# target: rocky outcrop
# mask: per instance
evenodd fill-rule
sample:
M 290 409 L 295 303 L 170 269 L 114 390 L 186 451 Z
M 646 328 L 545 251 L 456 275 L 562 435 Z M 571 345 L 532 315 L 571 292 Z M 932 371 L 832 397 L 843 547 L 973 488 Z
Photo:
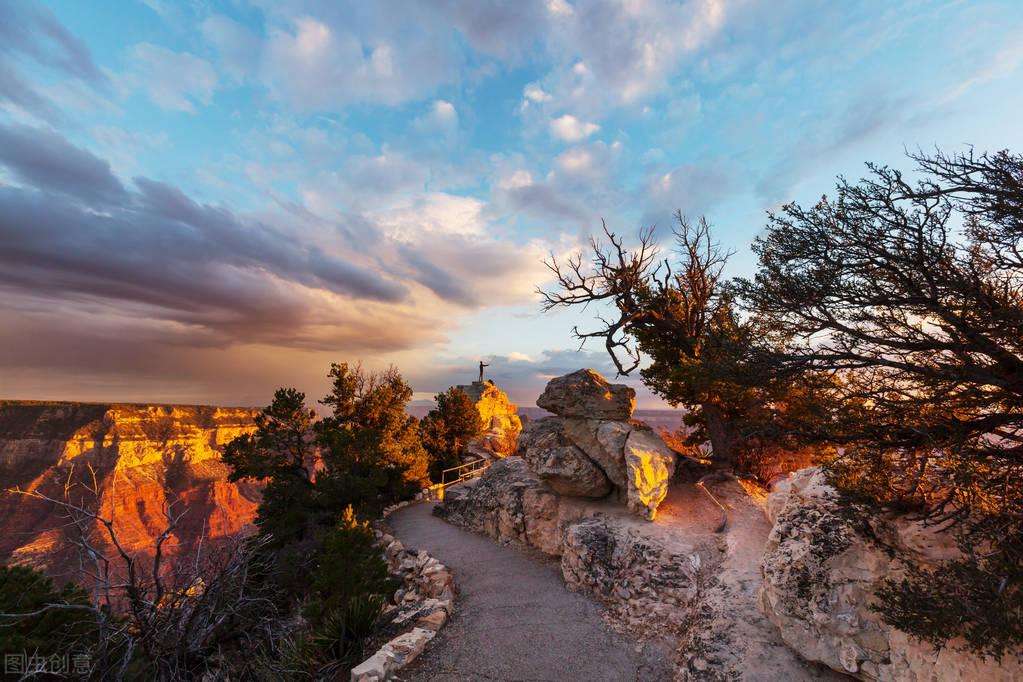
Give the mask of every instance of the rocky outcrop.
M 164 548 L 172 555 L 188 550 L 201 537 L 209 543 L 249 530 L 261 496 L 257 484 L 227 482 L 228 469 L 220 459 L 223 446 L 238 435 L 253 430 L 254 409 L 195 406 L 103 404 L 18 401 L 4 401 L 0 403 L 0 492 L 16 487 L 60 498 L 66 477 L 95 474 L 99 495 L 93 504 L 103 516 L 114 518 L 114 527 L 122 544 L 131 552 L 151 551 L 156 537 L 166 528 L 166 506 L 175 499 L 188 510 Z M 0 495 L 0 562 L 12 561 L 48 568 L 61 562 L 61 550 L 68 545 L 64 520 L 48 503 L 5 492 Z
M 768 500 L 767 510 L 774 524 L 763 557 L 762 609 L 777 626 L 787 644 L 804 657 L 865 680 L 920 682 L 927 680 L 967 680 L 1006 681 L 1023 679 L 1023 667 L 1018 656 L 1008 654 L 1000 662 L 970 654 L 955 641 L 938 650 L 884 623 L 873 609 L 876 591 L 886 578 L 899 578 L 911 563 L 930 565 L 955 557 L 957 550 L 949 534 L 904 518 L 876 514 L 859 517 L 855 523 L 841 509 L 837 493 L 828 486 L 820 469 L 804 469 L 778 485 Z
M 567 437 L 562 420 L 553 417 L 538 420 L 528 426 L 524 435 L 525 444 L 524 456 L 530 468 L 556 492 L 562 495 L 598 498 L 606 496 L 611 490 L 611 483 L 601 468 Z
M 758 609 L 759 561 L 770 527 L 755 499 L 733 480 L 715 484 L 714 493 L 731 512 L 727 531 L 716 534 L 718 508 L 690 483 L 674 485 L 655 524 L 637 518 L 612 499 L 597 500 L 559 495 L 519 457 L 510 457 L 493 464 L 481 478 L 451 488 L 434 513 L 452 523 L 489 536 L 500 542 L 526 545 L 558 559 L 564 581 L 572 589 L 590 593 L 607 606 L 611 623 L 642 637 L 669 641 L 677 648 L 677 680 L 831 680 L 841 677 L 827 669 L 803 662 L 782 641 L 778 631 Z
M 504 457 L 516 453 L 518 436 L 522 430 L 522 423 L 517 412 L 517 406 L 509 401 L 507 394 L 495 385 L 493 381 L 489 380 L 456 387 L 468 395 L 475 404 L 483 422 L 485 432 L 480 438 L 469 445 L 468 452 L 474 458 L 482 457 L 489 459 Z
M 591 369 L 582 369 L 570 374 L 555 378 L 548 383 L 544 392 L 537 400 L 537 406 L 564 417 L 576 417 L 609 420 L 628 420 L 635 408 L 635 390 L 624 385 L 610 384 L 603 376 Z
M 614 491 L 617 499 L 624 501 L 631 511 L 652 520 L 667 493 L 668 483 L 675 472 L 677 456 L 651 428 L 629 421 L 635 404 L 635 392 L 627 386 L 611 384 L 593 370 L 585 369 L 550 381 L 536 404 L 556 415 L 531 422 L 520 438 L 519 452 L 540 478 L 561 495 L 597 498 Z

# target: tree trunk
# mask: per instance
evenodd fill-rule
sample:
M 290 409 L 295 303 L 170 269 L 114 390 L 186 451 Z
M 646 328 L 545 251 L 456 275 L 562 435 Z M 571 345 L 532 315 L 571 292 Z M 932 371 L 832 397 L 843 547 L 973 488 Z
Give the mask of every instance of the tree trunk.
M 713 461 L 720 466 L 732 469 L 737 469 L 736 438 L 732 426 L 728 421 L 719 405 L 711 403 L 704 403 L 701 407 L 713 451 Z

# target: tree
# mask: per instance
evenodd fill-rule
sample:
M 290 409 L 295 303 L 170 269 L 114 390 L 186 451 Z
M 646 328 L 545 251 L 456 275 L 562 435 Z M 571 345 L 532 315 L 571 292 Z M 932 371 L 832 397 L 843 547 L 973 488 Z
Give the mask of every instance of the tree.
M 599 337 L 621 376 L 640 368 L 644 355 L 650 362 L 639 370 L 646 384 L 670 404 L 690 409 L 690 422 L 698 428 L 691 438 L 693 442 L 711 441 L 714 459 L 725 467 L 741 468 L 749 444 L 771 437 L 813 430 L 809 421 L 797 427 L 796 418 L 818 412 L 812 405 L 822 392 L 811 386 L 799 386 L 799 373 L 779 374 L 770 348 L 758 343 L 763 334 L 756 319 L 741 319 L 736 311 L 733 295 L 721 275 L 729 257 L 712 238 L 709 224 L 702 218 L 694 224 L 677 211 L 672 258 L 661 258 L 651 229 L 641 231 L 636 249 L 625 248 L 622 238 L 604 226 L 607 245 L 590 238 L 591 263 L 585 266 L 581 255 L 560 264 L 553 256 L 547 264 L 558 285 L 551 291 L 542 291 L 545 309 L 603 304 L 615 313 L 608 319 L 599 316 L 600 326 L 592 331 L 572 330 L 582 342 Z
M 784 364 L 810 374 L 842 374 L 834 394 L 840 410 L 857 416 L 837 423 L 832 440 L 844 446 L 844 455 L 830 468 L 834 483 L 849 496 L 915 512 L 930 523 L 956 523 L 964 558 L 932 571 L 916 571 L 882 593 L 885 618 L 898 627 L 936 643 L 961 634 L 975 649 L 998 655 L 1023 641 L 1023 430 L 1023 157 L 1008 153 L 947 155 L 912 155 L 922 179 L 912 184 L 897 170 L 869 164 L 870 176 L 854 184 L 840 178 L 835 200 L 824 199 L 808 209 L 792 203 L 770 216 L 767 232 L 754 243 L 761 267 L 754 280 L 739 285 L 745 302 L 768 318 L 785 351 Z
M 348 506 L 352 506 L 358 515 L 371 516 L 378 514 L 385 506 L 412 496 L 428 482 L 428 457 L 420 441 L 417 422 L 405 411 L 414 391 L 393 367 L 379 374 L 364 372 L 361 367 L 335 363 L 331 367 L 332 391 L 320 402 L 332 408 L 332 413 L 316 426 L 323 449 L 324 469 L 317 484 L 323 497 L 336 513 L 335 518 Z
M 484 425 L 478 409 L 469 396 L 462 390 L 456 387 L 451 387 L 446 391 L 436 395 L 436 407 L 429 412 L 420 423 L 420 433 L 423 444 L 430 456 L 430 473 L 433 480 L 438 481 L 443 470 L 459 464 L 468 444 L 484 432 Z
M 58 589 L 49 577 L 33 569 L 22 566 L 0 566 L 0 651 L 12 655 L 71 656 L 92 649 L 97 635 L 97 627 L 90 614 L 90 605 L 87 594 L 73 583 L 68 583 Z
M 236 437 L 225 448 L 223 460 L 231 469 L 229 480 L 234 481 L 249 478 L 265 481 L 263 498 L 258 510 L 256 524 L 264 536 L 271 537 L 273 546 L 281 547 L 304 538 L 311 532 L 310 527 L 320 522 L 312 477 L 316 447 L 313 426 L 315 413 L 306 407 L 304 394 L 291 387 L 276 390 L 272 403 L 255 416 L 256 431 Z

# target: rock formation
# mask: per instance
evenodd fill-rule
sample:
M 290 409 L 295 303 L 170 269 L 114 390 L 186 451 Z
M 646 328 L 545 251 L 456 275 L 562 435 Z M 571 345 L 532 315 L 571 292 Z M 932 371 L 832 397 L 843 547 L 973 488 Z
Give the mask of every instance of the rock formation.
M 67 475 L 82 476 L 91 468 L 95 473 L 100 495 L 94 503 L 101 515 L 113 518 L 118 536 L 129 552 L 146 552 L 166 526 L 165 507 L 172 500 L 180 500 L 188 510 L 166 547 L 170 554 L 188 550 L 200 537 L 210 543 L 248 530 L 259 502 L 259 486 L 249 483 L 230 483 L 220 456 L 223 446 L 238 435 L 252 430 L 255 411 L 243 408 L 5 401 L 0 402 L 0 492 L 16 486 L 60 498 Z M 53 570 L 69 558 L 59 556 L 68 543 L 63 520 L 51 504 L 10 493 L 0 493 L 0 562 L 15 561 Z
M 671 488 L 655 524 L 636 517 L 613 498 L 596 499 L 558 495 L 522 458 L 513 456 L 494 463 L 481 478 L 451 488 L 434 513 L 450 522 L 501 541 L 532 547 L 559 560 L 562 575 L 569 588 L 590 593 L 608 606 L 611 622 L 640 636 L 668 640 L 677 650 L 677 680 L 836 680 L 842 677 L 827 668 L 803 662 L 782 640 L 776 628 L 759 610 L 757 596 L 760 580 L 759 563 L 770 527 L 756 499 L 733 480 L 714 484 L 714 494 L 730 509 L 730 523 L 724 533 L 716 533 L 719 509 L 691 483 L 680 482 Z
M 627 386 L 611 384 L 594 370 L 583 369 L 550 381 L 536 404 L 556 415 L 531 422 L 520 437 L 519 452 L 540 478 L 560 495 L 599 498 L 613 491 L 634 513 L 653 519 L 661 502 L 667 494 L 669 482 L 675 471 L 677 456 L 650 427 L 629 421 L 635 406 L 635 391 Z
M 473 459 L 481 457 L 493 459 L 507 456 L 516 452 L 518 436 L 522 430 L 522 424 L 515 405 L 509 401 L 507 394 L 496 386 L 492 380 L 457 386 L 475 403 L 483 422 L 485 431 L 482 437 L 468 446 L 468 454 Z
M 827 485 L 820 469 L 803 469 L 778 485 L 768 500 L 767 510 L 774 523 L 763 558 L 762 606 L 768 617 L 779 627 L 785 642 L 804 657 L 865 680 L 888 680 L 914 682 L 929 680 L 966 680 L 1006 681 L 1023 679 L 1023 658 L 1009 653 L 999 662 L 967 653 L 957 641 L 937 650 L 884 623 L 873 609 L 875 591 L 886 577 L 898 578 L 910 562 L 927 565 L 956 557 L 957 550 L 949 534 L 907 519 L 879 514 L 859 518 L 855 523 L 841 512 L 836 491 Z

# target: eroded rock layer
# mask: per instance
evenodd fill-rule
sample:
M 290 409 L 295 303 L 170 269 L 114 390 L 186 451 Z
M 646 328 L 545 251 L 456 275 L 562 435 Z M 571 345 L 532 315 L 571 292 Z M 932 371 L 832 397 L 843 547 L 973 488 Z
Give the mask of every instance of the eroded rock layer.
M 172 555 L 192 548 L 200 539 L 212 543 L 250 529 L 260 495 L 256 484 L 227 482 L 228 469 L 221 460 L 221 451 L 228 441 L 253 429 L 254 409 L 199 406 L 144 405 L 18 401 L 1 401 L 0 406 L 0 490 L 19 488 L 62 499 L 65 481 L 95 484 L 97 495 L 86 494 L 84 487 L 75 487 L 77 498 L 113 521 L 119 539 L 128 552 L 147 552 L 167 526 L 166 510 L 173 502 L 176 511 L 186 511 L 164 547 Z M 0 497 L 0 562 L 19 561 L 58 572 L 67 562 L 68 534 L 73 532 L 52 504 L 6 491 Z

